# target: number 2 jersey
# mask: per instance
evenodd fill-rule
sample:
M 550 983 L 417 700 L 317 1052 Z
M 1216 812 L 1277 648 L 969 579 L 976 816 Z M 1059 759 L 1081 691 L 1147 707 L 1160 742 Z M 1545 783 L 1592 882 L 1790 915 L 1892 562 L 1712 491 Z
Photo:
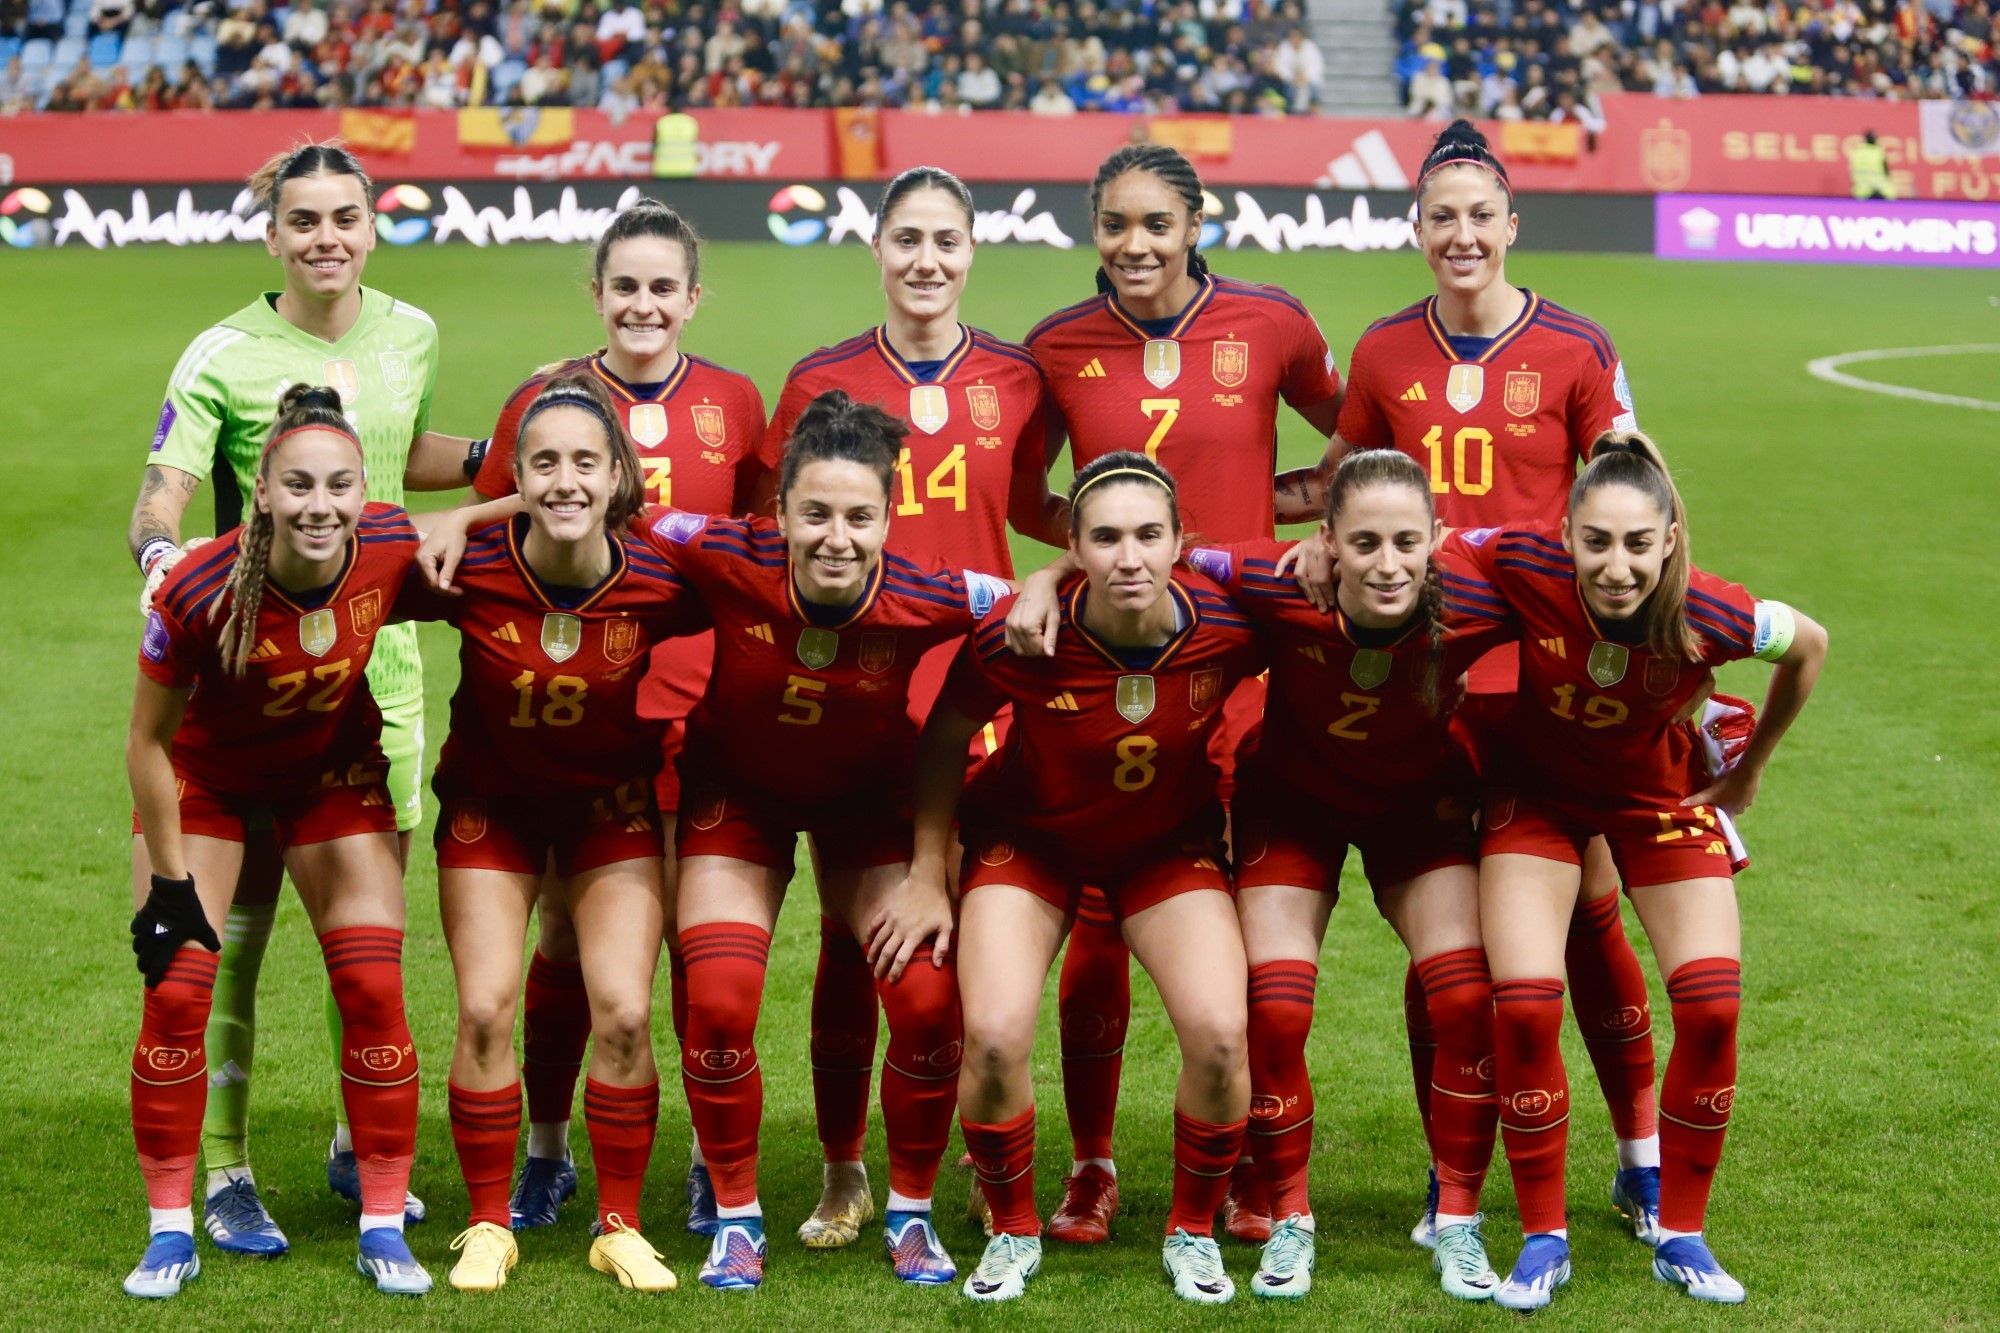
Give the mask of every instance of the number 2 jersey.
M 1190 304 L 1172 320 L 1142 324 L 1106 293 L 1052 314 L 1030 332 L 1025 343 L 1045 374 L 1078 470 L 1096 458 L 1121 450 L 1145 452 L 1175 476 L 1184 529 L 1200 540 L 1227 542 L 1261 539 L 1271 536 L 1279 402 L 1303 410 L 1338 397 L 1342 382 L 1322 333 L 1303 304 L 1279 288 L 1207 276 Z
M 1468 600 L 1494 599 L 1521 622 L 1521 686 L 1486 753 L 1488 787 L 1595 808 L 1672 806 L 1691 793 L 1700 761 L 1694 729 L 1685 722 L 1691 706 L 1711 683 L 1713 666 L 1753 656 L 1773 661 L 1790 647 L 1795 617 L 1784 604 L 1756 600 L 1744 589 L 1699 569 L 1690 570 L 1685 618 L 1702 642 L 1699 662 L 1659 656 L 1616 623 L 1599 622 L 1584 603 L 1575 568 L 1555 524 L 1529 524 L 1456 532 L 1446 541 L 1447 554 L 1465 560 L 1490 591 L 1465 594 Z
M 460 680 L 451 702 L 451 721 L 434 784 L 439 792 L 494 797 L 609 787 L 652 774 L 661 764 L 661 730 L 638 716 L 637 697 L 651 647 L 664 638 L 701 629 L 707 622 L 699 603 L 666 564 L 629 533 L 611 537 L 612 569 L 594 588 L 562 588 L 545 584 L 530 568 L 522 550 L 530 519 L 519 514 L 472 531 L 454 580 L 459 597 L 436 595 L 413 570 L 395 609 L 399 618 L 447 621 L 460 631 Z
M 236 567 L 240 529 L 224 534 L 178 563 L 155 595 L 138 658 L 146 677 L 168 688 L 193 690 L 171 750 L 175 771 L 212 790 L 235 795 L 276 795 L 318 786 L 321 774 L 371 757 L 380 741 L 381 717 L 364 676 L 379 634 L 412 566 L 419 539 L 404 510 L 394 504 L 366 504 L 335 582 L 309 593 L 289 593 L 267 578 L 243 678 L 231 678 L 221 660 L 217 638 L 232 609 L 226 588 Z
M 1253 629 L 1219 588 L 1201 575 L 1176 570 L 1167 593 L 1176 607 L 1178 628 L 1164 647 L 1136 652 L 1105 644 L 1081 620 L 1088 582 L 1078 574 L 1061 589 L 1057 649 L 1052 657 L 1016 657 L 1005 644 L 1005 621 L 1011 598 L 997 606 L 959 652 L 943 695 L 966 718 L 985 719 L 1011 701 L 1015 726 L 996 757 L 977 773 L 966 794 L 962 819 L 968 826 L 1000 826 L 1058 844 L 1070 855 L 1098 864 L 1149 848 L 1217 804 L 1217 772 L 1207 753 L 1208 733 L 1219 723 L 1230 689 L 1263 666 Z
M 645 502 L 703 513 L 745 513 L 762 467 L 757 455 L 765 424 L 762 396 L 747 376 L 684 352 L 664 383 L 629 385 L 607 370 L 600 354 L 568 360 L 538 371 L 510 395 L 495 424 L 491 445 L 473 486 L 489 500 L 514 494 L 519 423 L 538 393 L 552 379 L 579 373 L 596 376 L 610 393 L 642 463 Z M 649 719 L 683 719 L 702 695 L 712 652 L 705 635 L 672 638 L 655 646 L 638 698 L 641 715 Z
M 822 807 L 862 800 L 896 801 L 909 782 L 917 733 L 906 704 L 911 674 L 925 650 L 963 636 L 1009 590 L 1005 582 L 984 574 L 921 564 L 885 549 L 859 600 L 849 607 L 816 606 L 797 595 L 783 536 L 772 519 L 735 520 L 653 509 L 645 517 L 649 548 L 697 593 L 715 624 L 715 661 L 707 692 L 691 716 L 681 764 L 685 782 L 699 778 L 755 800 L 793 807 Z

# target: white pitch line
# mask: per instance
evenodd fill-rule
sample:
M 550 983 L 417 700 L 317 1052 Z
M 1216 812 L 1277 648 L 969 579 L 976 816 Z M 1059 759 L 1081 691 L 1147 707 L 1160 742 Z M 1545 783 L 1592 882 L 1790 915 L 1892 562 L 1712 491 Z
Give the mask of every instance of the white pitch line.
M 1815 359 L 1807 364 L 1807 371 L 1817 379 L 1843 386 L 1938 405 L 1953 406 L 2000 413 L 2000 401 L 1937 393 L 1910 387 L 1868 380 L 1844 373 L 1840 368 L 1847 364 L 1953 355 L 2000 354 L 2000 344 L 1961 344 L 1938 346 L 1864 350 Z

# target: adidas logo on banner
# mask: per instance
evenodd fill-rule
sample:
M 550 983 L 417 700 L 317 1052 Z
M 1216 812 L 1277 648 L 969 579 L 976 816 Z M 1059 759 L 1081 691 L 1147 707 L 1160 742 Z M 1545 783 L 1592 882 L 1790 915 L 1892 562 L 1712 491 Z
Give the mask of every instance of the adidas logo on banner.
M 1075 712 L 1079 711 L 1079 706 L 1071 693 L 1065 692 L 1050 699 L 1045 706 L 1049 709 L 1057 711 Z
M 775 640 L 771 625 L 766 622 L 747 627 L 745 632 L 767 644 L 774 644 Z
M 1413 384 L 1401 395 L 1401 401 L 1411 401 L 1422 402 L 1427 401 L 1427 396 L 1421 381 Z
M 256 648 L 250 655 L 249 660 L 259 662 L 266 661 L 280 656 L 282 651 L 272 639 L 266 638 L 260 642 Z
M 489 637 L 507 643 L 517 644 L 521 642 L 520 634 L 514 624 L 510 621 L 491 631 Z
M 1384 134 L 1378 130 L 1371 130 L 1354 139 L 1350 150 L 1329 162 L 1325 175 L 1316 183 L 1320 188 L 1401 190 L 1409 187 L 1411 182 L 1399 164 Z
M 1105 377 L 1106 373 L 1099 359 L 1093 357 L 1090 362 L 1077 373 L 1077 378 L 1100 378 Z
M 1538 641 L 1541 647 L 1558 659 L 1566 659 L 1565 645 L 1562 636 L 1551 639 L 1543 639 Z

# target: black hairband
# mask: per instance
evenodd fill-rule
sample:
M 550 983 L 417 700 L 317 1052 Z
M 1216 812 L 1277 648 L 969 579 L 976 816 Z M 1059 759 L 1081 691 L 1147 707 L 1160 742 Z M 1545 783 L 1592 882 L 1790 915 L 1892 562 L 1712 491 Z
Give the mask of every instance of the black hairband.
M 605 428 L 608 438 L 615 444 L 618 434 L 618 427 L 596 399 L 580 391 L 566 388 L 545 393 L 537 397 L 523 416 L 517 428 L 517 437 L 524 437 L 529 424 L 541 411 L 558 406 L 577 407 L 593 415 Z

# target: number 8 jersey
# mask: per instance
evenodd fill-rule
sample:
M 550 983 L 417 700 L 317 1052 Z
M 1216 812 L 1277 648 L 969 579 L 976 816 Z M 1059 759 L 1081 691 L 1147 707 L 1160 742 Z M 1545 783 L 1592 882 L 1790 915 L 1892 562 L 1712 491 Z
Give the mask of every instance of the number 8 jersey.
M 1445 332 L 1433 297 L 1373 323 L 1355 347 L 1337 434 L 1353 448 L 1398 448 L 1427 469 L 1440 518 L 1450 527 L 1473 527 L 1513 521 L 1560 521 L 1571 483 L 1596 438 L 1609 429 L 1636 429 L 1630 394 L 1616 350 L 1603 328 L 1528 291 L 1523 312 L 1510 327 L 1491 339 L 1455 338 Z

